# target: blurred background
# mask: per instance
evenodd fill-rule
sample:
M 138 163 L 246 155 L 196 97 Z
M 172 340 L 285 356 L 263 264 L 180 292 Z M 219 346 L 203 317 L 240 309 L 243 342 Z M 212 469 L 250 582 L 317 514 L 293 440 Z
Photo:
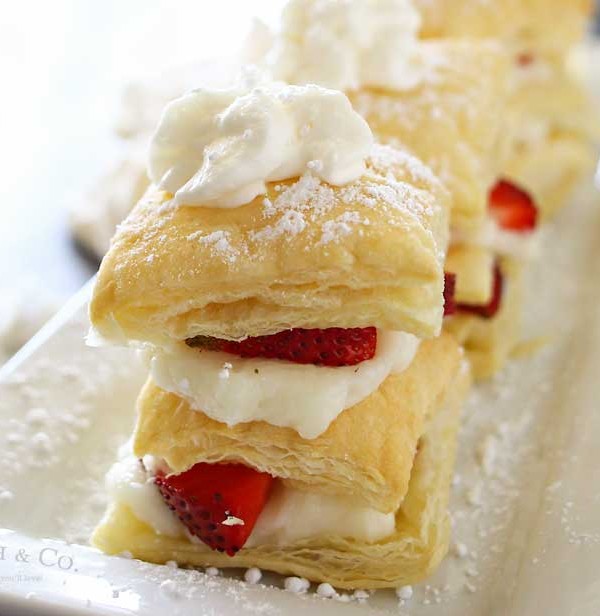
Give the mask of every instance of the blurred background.
M 90 0 L 22 0 L 4 9 L 0 23 L 0 71 L 4 84 L 0 98 L 0 124 L 2 139 L 0 146 L 0 362 L 13 352 L 24 340 L 96 271 L 97 263 L 92 252 L 78 249 L 72 237 L 70 210 L 84 212 L 93 205 L 90 198 L 92 188 L 120 155 L 121 143 L 115 132 L 124 91 L 134 82 L 153 82 L 171 66 L 199 63 L 204 58 L 233 55 L 241 45 L 254 14 L 269 20 L 279 13 L 284 0 L 220 0 L 214 3 L 203 0 L 104 0 L 100 3 Z M 135 105 L 128 121 L 135 122 Z

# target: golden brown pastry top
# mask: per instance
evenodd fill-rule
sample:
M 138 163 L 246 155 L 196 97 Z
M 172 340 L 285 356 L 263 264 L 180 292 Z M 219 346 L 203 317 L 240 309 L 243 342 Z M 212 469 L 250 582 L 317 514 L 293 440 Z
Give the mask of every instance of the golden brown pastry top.
M 138 340 L 162 344 L 203 334 L 232 339 L 268 334 L 292 327 L 347 327 L 372 326 L 430 336 L 439 333 L 443 310 L 443 264 L 447 245 L 449 196 L 430 169 L 410 155 L 385 146 L 374 146 L 362 178 L 344 187 L 329 186 L 313 176 L 269 184 L 267 195 L 238 208 L 171 207 L 169 194 L 150 190 L 120 227 L 101 266 L 90 307 L 92 324 L 101 335 L 113 341 Z

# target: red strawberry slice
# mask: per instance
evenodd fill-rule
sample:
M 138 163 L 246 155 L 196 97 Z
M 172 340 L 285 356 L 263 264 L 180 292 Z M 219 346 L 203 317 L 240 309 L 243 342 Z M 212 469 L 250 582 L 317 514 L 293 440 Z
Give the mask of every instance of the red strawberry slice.
M 163 498 L 171 510 L 175 512 L 190 533 L 196 536 L 212 549 L 233 556 L 242 548 L 253 530 L 257 519 L 265 505 L 273 479 L 270 475 L 239 464 L 218 464 L 198 463 L 185 472 L 175 475 L 156 475 L 155 482 Z
M 503 276 L 498 265 L 496 265 L 494 269 L 493 292 L 492 297 L 489 303 L 483 305 L 457 304 L 457 312 L 464 313 L 473 314 L 484 318 L 489 319 L 495 316 L 499 310 L 501 305 L 503 292 L 504 283 Z
M 501 228 L 516 232 L 529 232 L 537 226 L 538 210 L 532 198 L 527 192 L 515 185 L 505 180 L 499 180 L 490 193 L 489 200 L 490 212 Z
M 264 358 L 285 360 L 300 364 L 310 364 L 334 367 L 355 365 L 374 357 L 377 343 L 377 331 L 375 327 L 364 328 L 292 329 L 265 336 L 251 337 L 238 342 L 203 336 L 187 339 L 186 344 L 191 347 L 225 352 L 247 358 Z
M 456 274 L 445 272 L 444 275 L 444 316 L 453 315 L 456 311 L 455 291 L 456 283 Z

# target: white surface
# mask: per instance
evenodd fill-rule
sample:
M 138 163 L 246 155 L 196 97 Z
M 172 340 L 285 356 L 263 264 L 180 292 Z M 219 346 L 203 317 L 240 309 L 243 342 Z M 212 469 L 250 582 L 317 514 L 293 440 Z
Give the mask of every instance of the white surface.
M 549 343 L 534 357 L 516 361 L 494 383 L 476 389 L 465 411 L 451 511 L 454 519 L 454 546 L 440 569 L 427 583 L 414 587 L 414 596 L 401 607 L 394 592 L 376 593 L 367 603 L 382 613 L 457 616 L 501 615 L 596 616 L 600 611 L 600 417 L 597 412 L 600 357 L 600 212 L 598 195 L 589 190 L 545 232 L 545 261 L 531 268 L 528 336 L 549 335 Z M 196 614 L 303 613 L 317 609 L 319 614 L 365 613 L 366 605 L 295 595 L 278 590 L 105 556 L 84 547 L 41 541 L 38 536 L 83 543 L 103 510 L 102 476 L 116 457 L 117 446 L 126 439 L 133 420 L 133 401 L 144 376 L 128 350 L 86 348 L 81 341 L 86 329 L 85 290 L 35 339 L 0 372 L 0 526 L 13 530 L 0 536 L 0 546 L 7 546 L 0 564 L 0 613 L 17 614 L 16 604 L 27 614 L 42 613 L 48 602 L 80 607 L 92 602 L 83 613 Z M 40 550 L 48 546 L 72 557 L 75 564 L 68 572 L 39 564 Z M 30 555 L 28 563 L 14 561 L 20 548 Z M 46 563 L 59 555 L 45 551 Z M 28 581 L 18 575 L 44 577 Z M 265 583 L 283 584 L 272 576 Z

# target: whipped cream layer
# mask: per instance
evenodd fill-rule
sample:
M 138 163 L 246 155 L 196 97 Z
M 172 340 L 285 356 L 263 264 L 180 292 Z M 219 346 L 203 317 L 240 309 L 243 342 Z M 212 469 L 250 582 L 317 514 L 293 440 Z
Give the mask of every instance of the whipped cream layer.
M 355 366 L 333 367 L 302 365 L 280 360 L 239 358 L 231 354 L 193 349 L 181 343 L 169 349 L 156 349 L 150 359 L 151 376 L 158 386 L 186 399 L 192 408 L 230 426 L 251 421 L 263 421 L 276 426 L 294 428 L 303 438 L 312 439 L 322 434 L 342 411 L 358 403 L 373 393 L 390 374 L 403 371 L 411 364 L 419 345 L 419 339 L 407 332 L 378 332 L 377 349 L 374 357 Z
M 413 87 L 420 79 L 419 63 L 416 59 L 417 37 L 421 22 L 419 13 L 410 0 L 290 0 L 283 11 L 281 29 L 274 37 L 274 45 L 266 60 L 275 77 L 293 83 L 312 83 L 343 90 L 353 90 L 368 86 L 402 89 Z
M 280 482 L 276 482 L 265 506 L 246 544 L 247 548 L 263 544 L 276 544 L 283 545 L 303 539 L 320 536 L 340 536 L 370 543 L 378 541 L 392 534 L 395 529 L 395 516 L 392 512 L 386 514 L 367 507 L 358 506 L 349 500 L 338 497 L 301 491 L 285 486 Z
M 476 231 L 466 232 L 454 229 L 451 233 L 451 245 L 470 244 L 485 247 L 499 255 L 528 260 L 537 258 L 540 253 L 540 231 L 518 232 L 502 229 L 493 219 L 489 218 Z
M 247 547 L 265 544 L 287 544 L 301 539 L 334 535 L 359 541 L 374 542 L 393 534 L 395 527 L 395 516 L 360 506 L 341 498 L 304 492 L 285 486 L 280 482 L 276 482 L 266 505 L 260 516 L 246 544 Z M 131 454 L 131 447 L 128 443 L 121 451 L 119 461 L 113 465 L 107 476 L 107 486 L 112 500 L 129 507 L 137 518 L 151 527 L 158 533 L 173 537 L 188 537 L 202 545 L 200 541 L 192 536 L 164 502 L 150 472 L 145 470 L 140 461 Z
M 312 85 L 290 86 L 280 83 L 263 83 L 249 90 L 239 87 L 223 90 L 201 89 L 195 90 L 172 102 L 166 107 L 150 145 L 149 160 L 149 177 L 159 188 L 174 194 L 174 203 L 178 205 L 232 208 L 248 203 L 266 191 L 266 182 L 297 177 L 309 172 L 334 185 L 343 185 L 359 178 L 364 173 L 365 161 L 373 143 L 373 136 L 367 124 L 353 109 L 347 97 L 342 93 Z
M 169 536 L 179 536 L 182 532 L 182 525 L 165 504 L 163 499 L 154 483 L 153 478 L 146 469 L 152 467 L 152 472 L 156 473 L 156 465 L 150 463 L 147 468 L 132 454 L 132 444 L 129 440 L 119 450 L 118 460 L 107 473 L 105 483 L 110 500 L 128 505 L 133 512 L 139 519 L 152 527 L 157 533 Z

